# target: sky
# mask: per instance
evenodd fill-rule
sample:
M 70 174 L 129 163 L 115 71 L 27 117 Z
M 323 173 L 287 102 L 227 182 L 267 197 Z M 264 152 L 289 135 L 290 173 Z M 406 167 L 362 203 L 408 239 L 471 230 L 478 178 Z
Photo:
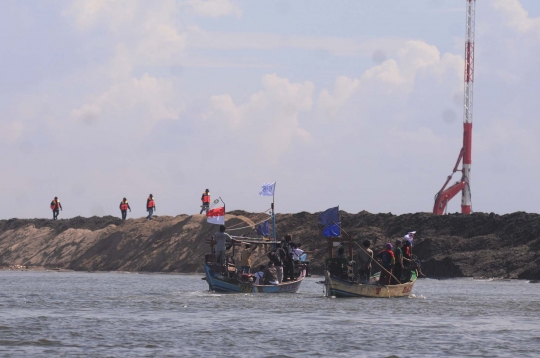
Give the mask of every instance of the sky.
M 259 213 L 270 207 L 271 198 L 258 196 L 261 184 L 276 181 L 275 205 L 277 213 L 316 212 L 338 205 L 347 212 L 399 213 L 432 212 L 434 197 L 452 171 L 462 145 L 463 91 L 463 64 L 466 0 L 398 0 L 389 2 L 361 0 L 326 1 L 142 0 L 31 1 L 3 0 L 0 5 L 0 184 L 5 202 L 0 208 L 0 219 L 51 217 L 49 202 L 58 195 L 64 208 L 60 217 L 119 215 L 119 202 L 127 196 L 133 210 L 131 217 L 144 216 L 147 195 L 154 194 L 158 215 L 198 214 L 201 194 L 208 187 L 213 198 L 222 197 L 227 210 L 240 209 Z M 540 128 L 539 113 L 540 67 L 540 2 L 529 0 L 478 0 L 476 8 L 475 72 L 471 185 L 473 211 L 503 214 L 518 211 L 536 212 L 540 197 Z M 460 211 L 460 194 L 449 203 L 448 212 Z M 457 172 L 451 184 L 461 178 Z

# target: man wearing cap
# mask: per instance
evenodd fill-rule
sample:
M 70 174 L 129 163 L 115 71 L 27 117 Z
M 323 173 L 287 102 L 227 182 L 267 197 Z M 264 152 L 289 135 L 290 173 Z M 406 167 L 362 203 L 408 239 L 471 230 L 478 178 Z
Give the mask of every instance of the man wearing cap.
M 411 231 L 413 232 L 408 232 L 404 237 L 405 240 L 409 241 L 411 247 L 412 247 L 413 239 L 414 241 L 414 236 L 416 233 L 416 231 Z
M 392 250 L 393 246 L 390 242 L 385 245 L 385 249 L 378 253 L 376 257 L 381 264 L 384 269 L 380 272 L 379 285 L 390 285 L 391 273 L 392 267 L 394 266 L 395 262 L 394 252 Z

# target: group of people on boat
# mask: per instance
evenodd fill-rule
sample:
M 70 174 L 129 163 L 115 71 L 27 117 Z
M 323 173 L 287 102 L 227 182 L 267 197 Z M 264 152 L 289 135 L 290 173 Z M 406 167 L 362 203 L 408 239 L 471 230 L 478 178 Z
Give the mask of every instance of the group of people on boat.
M 416 232 L 410 232 L 402 239 L 397 239 L 394 244 L 390 243 L 386 243 L 383 249 L 376 254 L 370 248 L 372 241 L 365 239 L 351 262 L 346 256 L 344 247 L 340 246 L 338 252 L 336 259 L 327 259 L 327 269 L 332 273 L 345 279 L 352 279 L 360 283 L 371 283 L 372 277 L 372 272 L 374 268 L 380 268 L 380 275 L 377 284 L 384 285 L 392 285 L 405 283 L 410 281 L 411 277 L 411 270 L 416 269 L 419 276 L 424 276 L 421 272 L 420 267 L 412 254 L 412 242 Z M 352 272 L 348 272 L 347 268 L 352 266 Z
M 252 275 L 251 270 L 252 264 L 251 257 L 259 245 L 246 243 L 243 250 L 240 254 L 240 267 L 239 274 L 243 275 L 252 279 L 255 285 L 276 285 L 285 282 L 295 281 L 298 277 L 295 271 L 295 266 L 302 265 L 306 270 L 306 275 L 309 274 L 308 268 L 310 263 L 306 259 L 307 253 L 301 248 L 301 244 L 292 242 L 292 236 L 287 233 L 282 241 L 272 245 L 273 247 L 266 255 L 269 261 L 267 265 L 261 265 L 258 271 Z M 235 241 L 226 231 L 226 225 L 220 225 L 219 232 L 215 233 L 213 239 L 216 264 L 217 263 L 222 266 L 228 265 L 229 261 L 226 252 Z

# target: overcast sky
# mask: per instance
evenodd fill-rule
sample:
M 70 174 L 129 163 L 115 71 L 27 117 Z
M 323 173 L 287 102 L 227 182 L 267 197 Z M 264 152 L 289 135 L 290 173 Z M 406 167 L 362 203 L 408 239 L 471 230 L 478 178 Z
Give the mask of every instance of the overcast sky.
M 0 206 L 0 218 L 51 217 L 49 202 L 58 195 L 64 207 L 61 217 L 119 214 L 118 204 L 125 195 L 133 208 L 132 217 L 144 216 L 146 198 L 151 192 L 156 198 L 157 214 L 198 213 L 202 191 L 208 188 L 227 203 L 227 210 L 240 209 L 258 212 L 269 208 L 271 199 L 257 196 L 262 183 L 276 180 L 276 208 L 277 212 L 320 211 L 336 205 L 349 212 L 361 211 L 401 213 L 431 211 L 434 196 L 451 172 L 462 144 L 463 88 L 463 57 L 465 26 L 465 0 L 339 1 L 246 1 L 223 0 L 139 1 L 133 0 L 29 1 L 0 1 L 0 185 L 5 205 Z M 531 0 L 479 0 L 477 4 L 473 155 L 471 179 L 473 211 L 504 213 L 519 211 L 537 212 L 540 199 L 540 100 L 540 2 Z M 451 213 L 460 210 L 460 194 L 448 205 Z

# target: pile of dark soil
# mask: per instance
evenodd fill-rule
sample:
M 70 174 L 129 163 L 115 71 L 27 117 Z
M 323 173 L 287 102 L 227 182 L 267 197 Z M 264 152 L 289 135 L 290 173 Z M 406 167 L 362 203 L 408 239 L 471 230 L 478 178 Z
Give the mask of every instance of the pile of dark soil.
M 65 219 L 55 221 L 47 219 L 14 219 L 0 221 L 0 266 L 20 265 L 31 266 L 40 266 L 80 270 L 115 270 L 169 272 L 201 272 L 203 256 L 208 250 L 205 240 L 217 230 L 217 226 L 206 223 L 204 215 L 182 215 L 175 217 L 161 216 L 152 221 L 141 219 L 130 219 L 124 222 L 114 216 Z M 434 277 L 452 277 L 475 276 L 534 279 L 540 279 L 540 215 L 521 212 L 504 215 L 477 213 L 468 216 L 457 214 L 438 216 L 428 213 L 418 213 L 401 215 L 383 214 L 372 214 L 364 211 L 356 214 L 341 212 L 342 227 L 359 243 L 366 239 L 371 240 L 374 251 L 380 250 L 386 242 L 393 242 L 409 231 L 417 230 L 413 251 L 423 262 L 423 270 L 426 275 Z M 301 212 L 294 214 L 277 214 L 277 230 L 279 239 L 287 233 L 293 234 L 293 241 L 302 243 L 304 249 L 314 251 L 309 257 L 314 273 L 322 273 L 327 244 L 321 233 L 322 228 L 317 224 L 318 213 Z M 227 225 L 238 223 L 252 224 L 256 214 L 239 211 L 234 211 L 227 215 Z M 259 248 L 255 253 L 253 266 L 266 262 L 265 249 Z M 246 229 L 230 233 L 236 235 L 244 234 L 254 230 Z

